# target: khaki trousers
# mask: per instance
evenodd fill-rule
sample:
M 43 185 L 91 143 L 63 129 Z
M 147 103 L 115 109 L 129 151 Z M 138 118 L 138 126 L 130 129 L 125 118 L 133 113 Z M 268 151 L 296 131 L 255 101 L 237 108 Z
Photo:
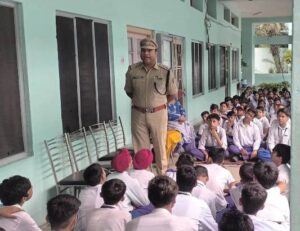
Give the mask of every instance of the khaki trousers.
M 151 137 L 155 154 L 155 159 L 157 166 L 159 174 L 164 174 L 166 171 L 168 166 L 168 162 L 166 154 L 166 145 L 167 123 L 168 120 L 167 115 L 167 110 L 165 109 L 160 110 L 154 113 L 143 113 L 139 111 L 132 108 L 131 120 L 132 138 L 135 153 L 136 152 L 143 148 L 150 149 L 150 137 Z

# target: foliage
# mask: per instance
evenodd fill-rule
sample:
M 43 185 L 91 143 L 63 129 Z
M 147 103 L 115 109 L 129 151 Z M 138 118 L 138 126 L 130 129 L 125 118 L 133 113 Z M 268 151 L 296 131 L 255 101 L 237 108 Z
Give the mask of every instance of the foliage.
M 292 63 L 292 53 L 291 49 L 290 49 L 286 50 L 286 51 L 284 55 L 284 59 L 285 63 L 290 64 Z
M 254 87 L 257 89 L 262 88 L 270 89 L 274 88 L 281 89 L 285 87 L 285 88 L 289 89 L 291 86 L 291 84 L 289 82 L 285 81 L 277 83 L 262 83 Z

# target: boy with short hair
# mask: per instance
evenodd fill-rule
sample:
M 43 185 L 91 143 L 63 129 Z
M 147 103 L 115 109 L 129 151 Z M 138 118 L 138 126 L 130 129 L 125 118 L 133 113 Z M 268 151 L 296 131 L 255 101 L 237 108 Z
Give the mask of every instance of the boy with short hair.
M 268 195 L 267 191 L 259 184 L 255 182 L 250 182 L 252 183 L 247 183 L 243 188 L 241 195 L 240 203 L 241 203 L 243 210 L 251 219 L 254 225 L 255 231 L 285 231 L 289 230 L 289 225 L 263 219 L 257 215 L 259 211 L 263 209 L 267 199 Z
M 290 115 L 283 109 L 279 109 L 277 113 L 277 120 L 272 123 L 269 131 L 268 138 L 267 142 L 269 150 L 272 151 L 276 144 L 282 144 L 291 145 L 291 126 Z
M 288 201 L 286 197 L 280 194 L 280 190 L 276 184 L 278 176 L 278 170 L 276 166 L 273 162 L 267 161 L 269 162 L 259 162 L 254 165 L 253 171 L 256 179 L 266 190 L 268 195 L 263 209 L 258 212 L 256 215 L 264 219 L 275 222 L 285 224 L 289 226 L 290 222 L 290 211 Z
M 229 191 L 231 198 L 235 205 L 238 210 L 242 211 L 242 208 L 240 204 L 241 191 L 242 191 L 244 185 L 250 182 L 253 182 L 254 178 L 253 168 L 254 164 L 255 163 L 250 162 L 246 162 L 244 163 L 243 163 L 239 170 L 240 182 L 241 183 L 236 184 L 236 187 L 231 188 Z
M 172 210 L 173 214 L 178 216 L 191 218 L 191 219 L 195 220 L 198 225 L 202 226 L 201 230 L 208 231 L 212 231 L 217 230 L 217 225 L 207 204 L 202 199 L 193 197 L 191 193 L 193 189 L 197 183 L 197 179 L 196 172 L 193 166 L 184 165 L 177 169 L 177 184 L 179 188 L 179 192 L 176 198 L 176 203 Z
M 183 217 L 179 217 L 172 215 L 172 209 L 175 203 L 175 199 L 178 192 L 178 187 L 175 181 L 167 176 L 160 175 L 152 179 L 149 183 L 148 191 L 148 195 L 149 199 L 155 208 L 153 212 L 147 215 L 142 216 L 127 223 L 126 227 L 126 231 L 135 231 L 139 230 L 148 231 L 164 231 L 168 230 L 177 231 L 194 231 L 198 230 L 198 227 L 193 220 Z
M 252 221 L 249 216 L 238 210 L 230 210 L 224 213 L 222 218 L 218 225 L 218 230 L 221 231 L 254 231 L 254 226 Z
M 13 206 L 21 209 L 24 203 L 31 199 L 32 195 L 32 187 L 31 183 L 29 179 L 18 175 L 16 175 L 4 180 L 0 185 L 0 200 L 4 206 Z M 29 214 L 22 210 L 18 212 L 14 213 L 15 219 L 0 217 L 0 227 L 6 230 L 13 231 L 40 231 L 40 229 L 36 223 Z
M 270 126 L 269 120 L 266 118 L 265 113 L 265 109 L 263 107 L 259 106 L 258 106 L 256 110 L 257 112 L 257 118 L 261 123 L 263 127 L 263 140 L 266 140 Z
M 227 114 L 227 119 L 224 123 L 223 128 L 224 128 L 226 132 L 227 142 L 228 146 L 233 144 L 233 132 L 234 126 L 236 122 L 236 116 L 234 112 L 233 111 L 229 111 Z
M 169 169 L 166 171 L 166 175 L 173 179 L 175 182 L 176 180 L 176 175 L 177 169 L 181 167 L 183 165 L 187 165 L 194 166 L 195 160 L 191 154 L 187 153 L 182 153 L 179 157 L 175 165 L 176 165 L 176 169 Z
M 220 126 L 220 116 L 217 114 L 213 113 L 208 116 L 209 125 L 204 131 L 199 143 L 199 147 L 198 147 L 202 152 L 205 157 L 206 161 L 208 159 L 209 153 L 211 148 L 221 148 L 225 150 L 227 149 L 227 142 L 226 133 L 224 129 Z
M 216 219 L 216 212 L 217 214 L 216 206 L 219 206 L 220 208 L 220 203 L 218 198 L 217 197 L 216 193 L 207 188 L 206 183 L 208 182 L 209 178 L 207 169 L 203 166 L 200 165 L 196 166 L 195 165 L 195 170 L 197 178 L 197 183 L 195 187 L 194 187 L 192 191 L 192 195 L 197 198 L 201 199 L 205 201 L 209 207 L 214 218 Z
M 235 184 L 235 180 L 230 171 L 225 168 L 222 166 L 224 159 L 224 151 L 221 149 L 212 149 L 210 155 L 209 161 L 213 161 L 210 164 L 202 165 L 206 167 L 208 171 L 209 179 L 206 185 L 211 191 L 215 192 L 220 201 L 219 205 L 217 207 L 217 211 L 220 211 L 226 208 L 228 203 L 227 202 L 224 195 L 228 192 L 228 190 L 234 186 Z
M 46 220 L 50 223 L 51 229 L 51 230 L 56 231 L 72 231 L 76 225 L 77 217 L 78 209 L 79 211 L 80 202 L 76 197 L 68 194 L 61 194 L 51 199 L 47 202 L 47 215 Z
M 86 168 L 84 171 L 83 176 L 87 186 L 86 188 L 82 189 L 79 195 L 79 200 L 81 201 L 81 205 L 78 214 L 78 219 L 76 229 L 78 231 L 85 230 L 86 225 L 87 225 L 86 221 L 88 212 L 89 212 L 93 209 L 98 208 L 103 204 L 103 200 L 101 196 L 100 196 L 102 185 L 106 179 L 106 175 L 104 170 L 99 163 L 94 163 Z
M 286 187 L 282 194 L 287 197 L 288 201 L 289 199 L 289 186 L 290 172 L 290 168 L 288 165 L 290 161 L 290 147 L 289 145 L 281 144 L 277 144 L 274 148 L 272 152 L 272 160 L 276 165 L 278 169 L 279 174 L 278 175 L 277 184 L 284 183 L 286 184 Z
M 127 223 L 131 220 L 131 216 L 129 212 L 120 210 L 117 204 L 124 199 L 124 195 L 126 190 L 126 186 L 123 181 L 117 179 L 113 179 L 105 182 L 102 187 L 101 195 L 105 203 L 99 208 L 95 209 L 89 213 L 86 231 L 109 230 L 120 231 L 124 231 Z

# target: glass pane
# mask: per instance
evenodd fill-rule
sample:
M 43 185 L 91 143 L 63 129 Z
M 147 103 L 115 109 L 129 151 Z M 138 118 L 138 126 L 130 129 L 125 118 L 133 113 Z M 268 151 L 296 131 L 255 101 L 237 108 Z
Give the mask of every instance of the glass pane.
M 170 69 L 171 65 L 171 42 L 169 41 L 163 40 L 162 49 L 163 47 L 162 54 L 162 64 L 163 64 L 169 67 Z

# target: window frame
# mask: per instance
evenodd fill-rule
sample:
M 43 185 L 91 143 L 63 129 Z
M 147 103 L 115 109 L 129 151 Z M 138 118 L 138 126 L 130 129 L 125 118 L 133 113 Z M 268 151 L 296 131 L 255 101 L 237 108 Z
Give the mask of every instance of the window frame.
M 192 70 L 192 82 L 193 86 L 192 87 L 192 91 L 193 97 L 198 97 L 196 96 L 204 95 L 204 64 L 203 60 L 204 54 L 203 50 L 204 52 L 203 44 L 205 43 L 198 41 L 191 41 L 191 46 Z M 195 44 L 198 44 L 199 47 L 198 52 L 200 48 L 201 53 L 198 54 L 198 56 L 200 60 L 200 66 L 201 72 L 199 72 L 199 76 L 197 76 L 199 81 L 200 86 L 199 87 L 199 92 L 194 92 L 194 83 L 195 79 L 194 72 L 194 59 L 193 55 L 195 51 Z
M 231 80 L 236 82 L 239 80 L 239 67 L 240 69 L 239 60 L 239 49 L 237 48 L 233 48 L 231 52 L 232 57 L 231 60 L 232 60 L 231 65 Z M 234 59 L 234 55 L 233 55 L 235 52 L 236 56 L 235 61 Z
M 22 4 L 15 2 L 9 2 L 0 0 L 0 6 L 12 8 L 14 13 L 14 25 L 16 48 L 17 69 L 18 77 L 18 84 L 20 99 L 21 127 L 22 125 L 22 136 L 24 148 L 24 151 L 17 153 L 15 153 L 10 156 L 2 157 L 1 155 L 0 162 L 0 166 L 3 166 L 21 159 L 24 159 L 33 155 L 32 144 L 32 138 L 30 118 L 29 103 L 28 87 L 28 83 L 25 54 L 25 49 L 24 32 L 23 23 Z
M 217 54 L 216 56 L 217 49 L 217 45 L 215 44 L 208 44 L 208 50 L 207 48 L 208 54 L 208 89 L 209 91 L 213 91 L 218 89 L 217 82 Z M 214 86 L 211 86 L 212 81 L 211 79 L 212 75 L 211 71 L 211 67 L 214 67 L 214 72 L 213 70 L 214 76 Z M 214 58 L 213 62 L 211 64 L 211 59 L 210 54 L 213 54 L 213 58 Z M 213 47 L 213 51 L 212 52 L 210 51 Z
M 82 122 L 81 113 L 81 109 L 80 86 L 80 82 L 78 56 L 77 36 L 76 32 L 76 18 L 79 18 L 87 20 L 92 20 L 92 35 L 93 49 L 94 69 L 95 91 L 96 105 L 96 109 L 97 123 L 102 122 L 100 119 L 100 113 L 98 93 L 99 93 L 98 86 L 97 70 L 96 63 L 97 59 L 96 55 L 95 34 L 95 23 L 106 24 L 107 26 L 108 51 L 108 56 L 110 76 L 109 81 L 110 79 L 110 84 L 111 90 L 110 94 L 111 100 L 112 120 L 116 118 L 116 113 L 115 104 L 116 106 L 115 98 L 115 94 L 114 96 L 115 91 L 114 86 L 115 86 L 114 79 L 113 65 L 112 48 L 112 34 L 111 21 L 97 18 L 79 14 L 62 11 L 57 10 L 55 17 L 59 16 L 68 18 L 73 19 L 74 23 L 74 38 L 75 46 L 76 60 L 75 58 L 76 66 L 76 76 L 77 96 L 78 110 L 79 128 L 83 127 Z

